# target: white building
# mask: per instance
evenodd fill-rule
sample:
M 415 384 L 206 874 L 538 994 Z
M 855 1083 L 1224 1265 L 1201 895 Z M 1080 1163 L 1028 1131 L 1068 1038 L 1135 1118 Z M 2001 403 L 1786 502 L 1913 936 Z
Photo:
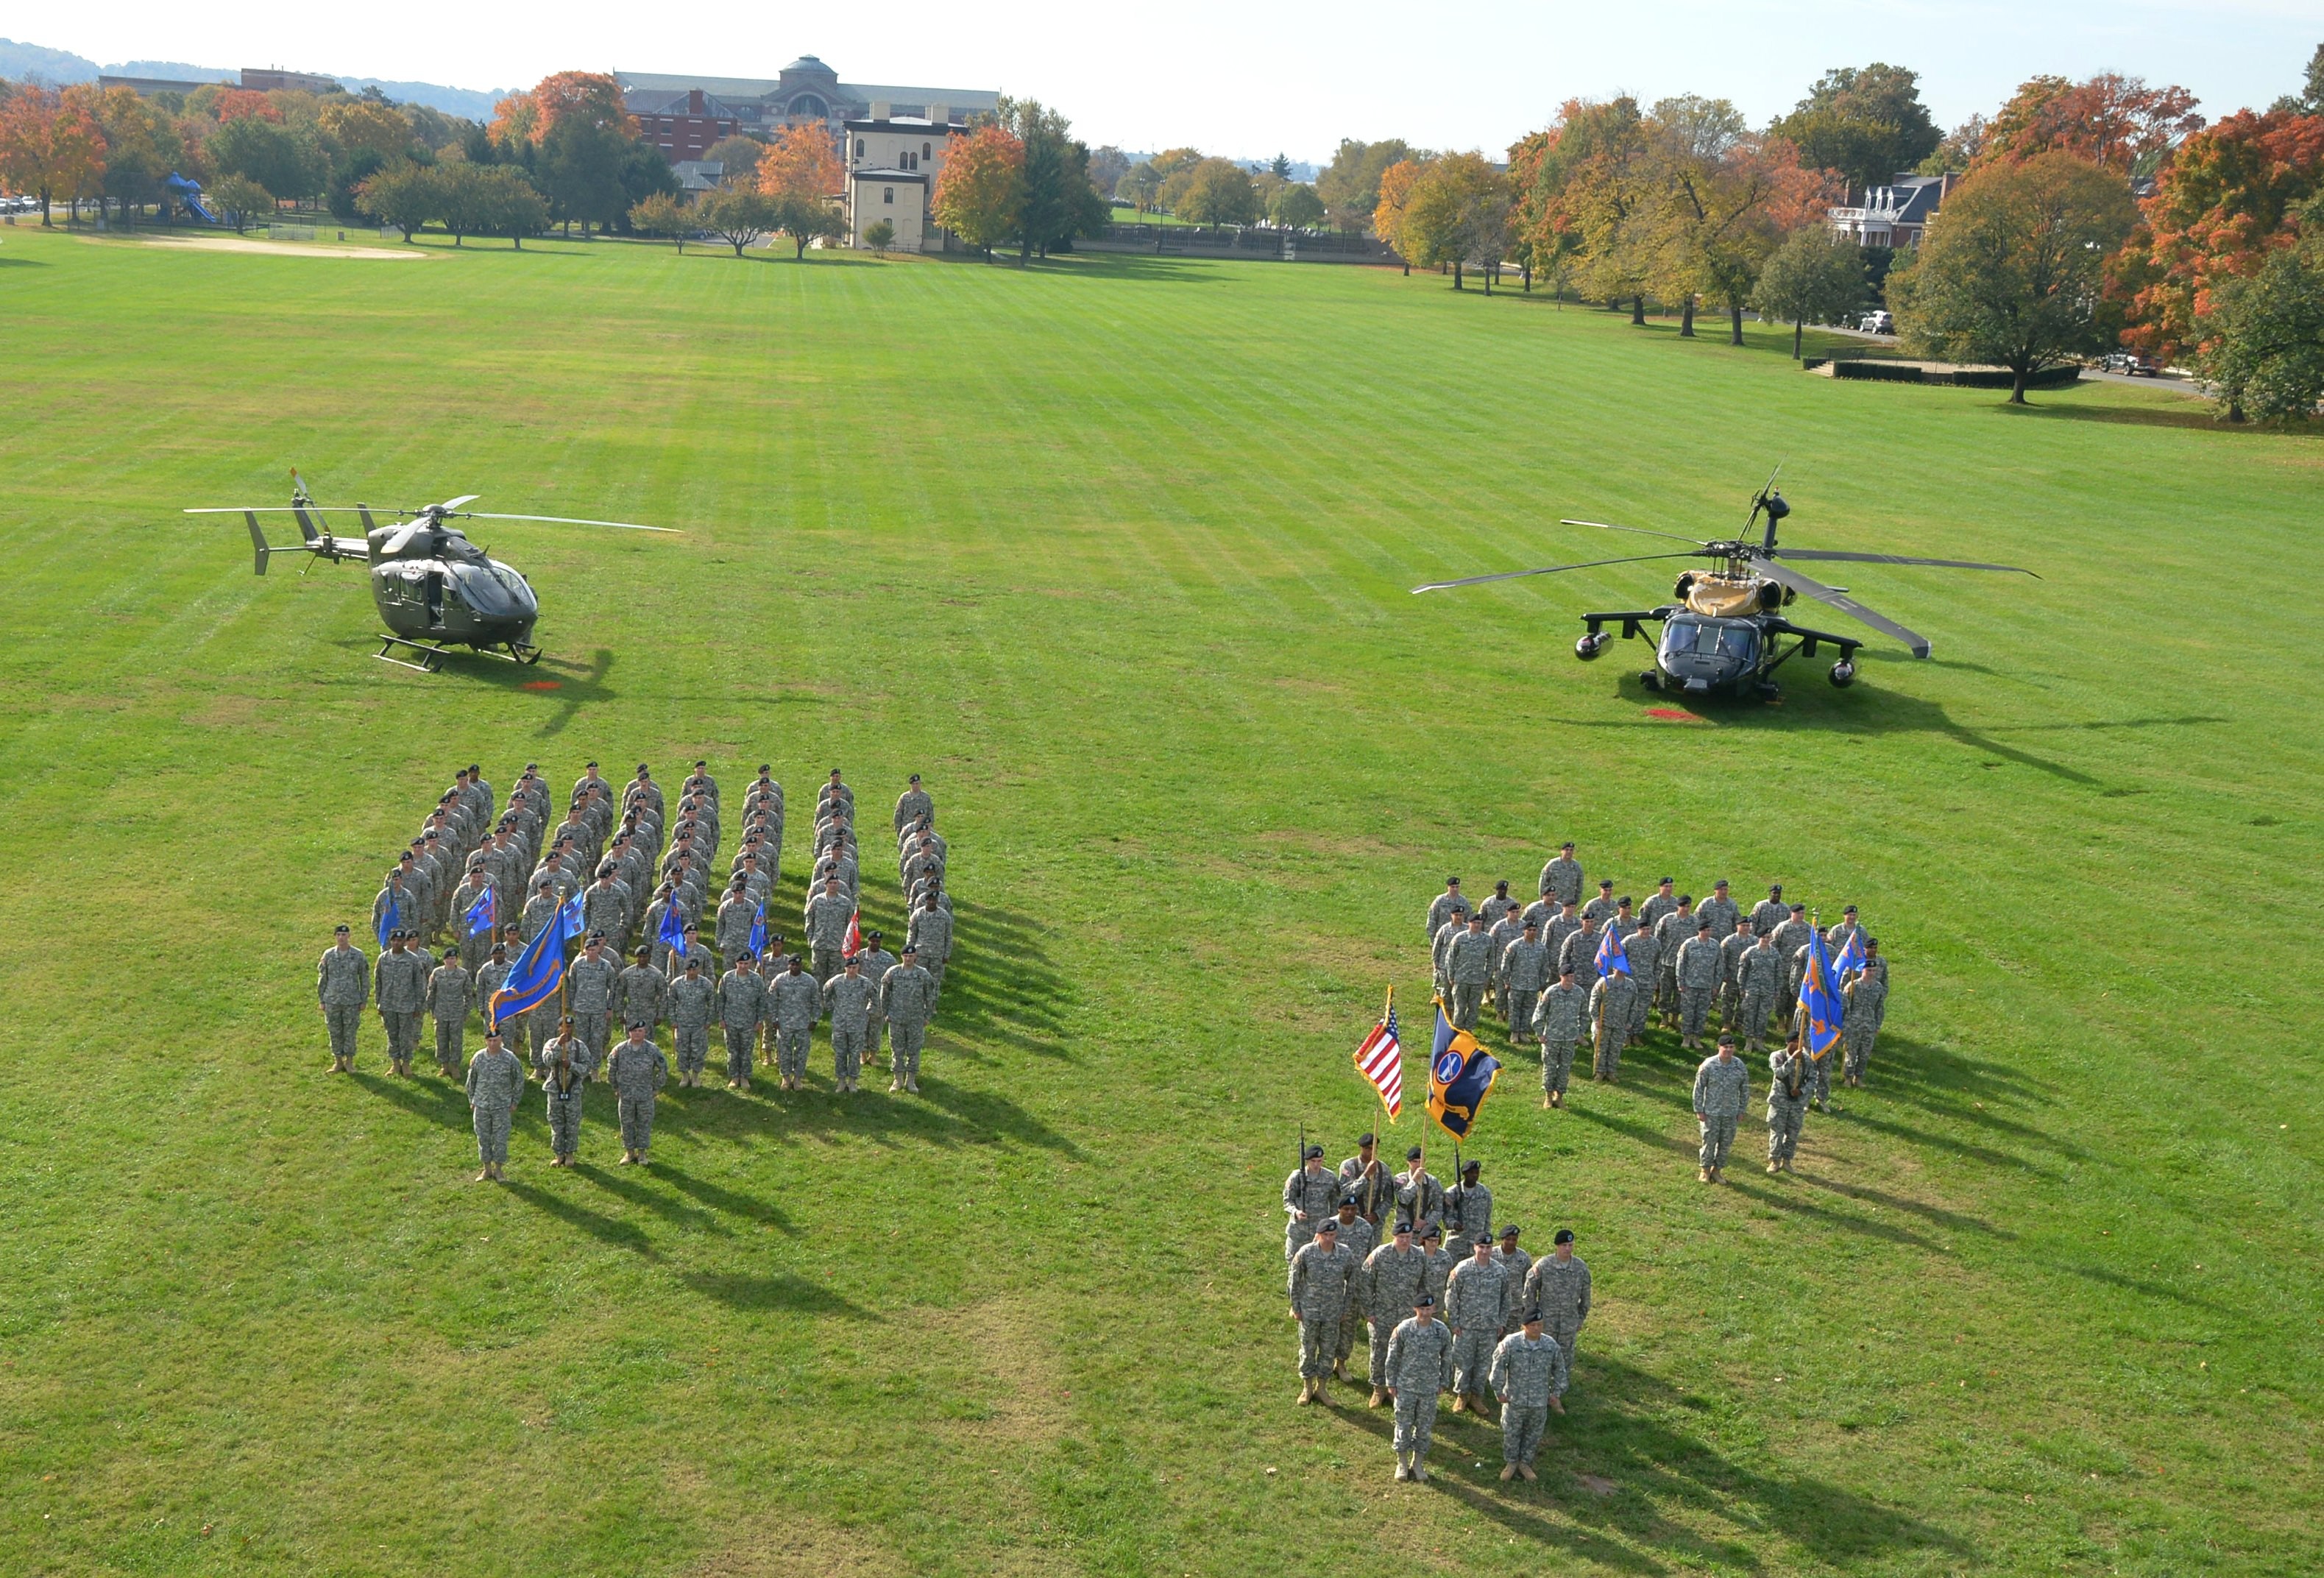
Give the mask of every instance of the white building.
M 962 129 L 949 120 L 949 106 L 928 105 L 926 115 L 895 115 L 887 103 L 873 103 L 871 116 L 844 123 L 844 159 L 848 172 L 844 196 L 847 246 L 865 248 L 864 231 L 884 219 L 894 227 L 889 251 L 942 252 L 951 249 L 952 234 L 936 224 L 929 208 L 937 178 L 941 172 L 949 134 Z
M 1933 176 L 1902 171 L 1890 184 L 1869 189 L 1861 207 L 1833 207 L 1827 211 L 1835 235 L 1864 247 L 1905 248 L 1918 245 L 1957 177 L 1950 174 Z

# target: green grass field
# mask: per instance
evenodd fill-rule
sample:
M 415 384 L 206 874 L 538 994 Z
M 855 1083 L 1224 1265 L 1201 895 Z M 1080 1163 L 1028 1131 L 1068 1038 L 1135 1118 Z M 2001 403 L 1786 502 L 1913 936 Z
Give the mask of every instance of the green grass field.
M 1111 256 L 1033 267 L 493 242 L 403 263 L 153 245 L 3 230 L 0 786 L 17 828 L 1 849 L 0 1569 L 28 1573 L 1905 1573 L 2312 1572 L 2319 1486 L 2319 1101 L 2313 1070 L 2323 620 L 2302 594 L 2324 458 L 2318 438 L 2217 429 L 2183 398 L 2107 385 L 2006 409 L 1997 395 L 1803 377 L 1775 329 L 1739 350 L 1614 315 L 1375 270 Z M 577 1173 L 551 1171 L 537 1099 L 521 1109 L 508 1186 L 477 1186 L 464 1102 L 440 1079 L 387 1080 L 374 1018 L 356 1079 L 327 1078 L 311 966 L 456 765 L 680 769 L 699 754 L 733 787 L 770 759 L 800 809 L 836 762 L 875 815 L 921 770 L 950 836 L 963 946 L 917 1099 L 833 1096 L 822 1037 L 810 1094 L 668 1093 L 651 1169 L 622 1169 L 600 1095 Z M 1348 1055 L 1394 981 L 1417 1040 L 1427 983 L 1421 913 L 1446 872 L 1526 887 L 1559 837 L 1639 895 L 1662 873 L 1861 905 L 1896 963 L 1873 1087 L 1809 1127 L 1797 1177 L 1759 1175 L 1748 1119 L 1729 1186 L 1695 1184 L 1686 1060 L 1665 1034 L 1553 1115 L 1520 1056 L 1470 1149 L 1535 1250 L 1574 1226 L 1600 1302 L 1537 1487 L 1499 1484 L 1498 1432 L 1443 1416 L 1433 1487 L 1392 1485 L 1384 1414 L 1296 1408 L 1277 1196 L 1301 1123 L 1339 1159 L 1378 1113 Z M 1849 693 L 1806 668 L 1778 707 L 1653 718 L 1632 646 L 1577 666 L 1574 613 L 1660 595 L 1657 564 L 1411 597 L 1419 581 L 1618 551 L 1563 513 L 1712 533 L 1782 459 L 1794 544 L 2026 561 L 2042 581 L 1866 567 L 1850 588 L 1936 641 L 1934 662 L 1871 647 Z M 355 569 L 253 578 L 240 522 L 180 507 L 277 500 L 295 463 L 327 503 L 484 495 L 481 507 L 665 522 L 678 539 L 512 525 L 480 535 L 542 588 L 540 669 L 464 660 L 429 678 L 372 661 L 374 613 Z

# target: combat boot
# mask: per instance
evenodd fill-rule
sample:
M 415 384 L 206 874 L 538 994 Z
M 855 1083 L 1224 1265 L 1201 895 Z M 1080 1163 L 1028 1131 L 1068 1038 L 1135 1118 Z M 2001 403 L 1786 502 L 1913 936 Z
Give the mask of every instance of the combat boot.
M 1527 1481 L 1534 1481 L 1537 1480 L 1537 1474 L 1530 1463 L 1522 1463 L 1517 1466 L 1517 1472 L 1522 1479 Z
M 1314 1383 L 1314 1398 L 1315 1402 L 1327 1407 L 1331 1406 L 1328 1377 L 1318 1377 Z
M 1517 1476 L 1517 1469 L 1515 1464 L 1505 1464 L 1499 1475 L 1499 1481 L 1508 1481 L 1514 1480 Z
M 1698 1181 L 1706 1184 L 1711 1181 L 1711 1173 L 1709 1167 L 1698 1167 Z
M 1428 1476 L 1422 1455 L 1416 1453 L 1413 1455 L 1413 1465 L 1409 1478 L 1417 1482 L 1427 1482 Z
M 1396 1453 L 1397 1464 L 1393 1477 L 1396 1481 L 1402 1481 L 1409 1478 L 1409 1454 L 1400 1451 Z
M 1782 1169 L 1782 1165 L 1780 1161 L 1772 1158 L 1766 1165 L 1766 1171 L 1771 1176 L 1778 1174 Z
M 1455 1394 L 1450 1411 L 1456 1414 L 1467 1411 L 1468 1407 L 1468 1394 Z
M 1371 1390 L 1368 1407 L 1377 1408 L 1385 1405 L 1388 1399 L 1385 1389 L 1375 1387 Z
M 1306 1406 L 1313 1398 L 1314 1383 L 1311 1379 L 1303 1377 L 1300 1393 L 1296 1401 L 1296 1406 Z

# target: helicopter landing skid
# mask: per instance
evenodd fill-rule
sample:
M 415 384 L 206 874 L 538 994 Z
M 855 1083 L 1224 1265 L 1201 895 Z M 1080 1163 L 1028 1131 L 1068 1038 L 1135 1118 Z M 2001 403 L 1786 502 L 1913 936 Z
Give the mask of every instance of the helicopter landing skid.
M 379 660 L 420 672 L 432 674 L 440 670 L 450 653 L 444 648 L 414 641 L 392 635 L 382 635 L 382 649 L 374 656 Z M 416 655 L 412 660 L 392 654 L 395 648 L 403 648 Z

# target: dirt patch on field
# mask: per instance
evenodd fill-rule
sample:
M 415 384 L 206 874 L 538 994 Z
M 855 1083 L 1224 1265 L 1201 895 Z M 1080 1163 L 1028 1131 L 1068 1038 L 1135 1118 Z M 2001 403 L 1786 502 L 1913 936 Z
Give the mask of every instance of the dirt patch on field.
M 928 1315 L 924 1325 L 957 1345 L 957 1361 L 980 1377 L 982 1417 L 942 1421 L 938 1428 L 964 1441 L 1011 1447 L 1046 1445 L 1065 1433 L 1069 1418 L 1069 1384 L 1057 1365 L 1047 1338 L 1056 1327 L 1031 1300 L 995 1299 L 954 1311 Z
M 246 237 L 198 235 L 157 236 L 136 237 L 80 238 L 99 245 L 252 253 L 287 257 L 333 257 L 395 260 L 422 260 L 430 254 L 425 251 L 263 241 Z
M 901 1557 L 870 1534 L 789 1511 L 747 1519 L 735 1528 L 730 1544 L 705 1555 L 684 1571 L 696 1578 L 781 1578 L 801 1573 L 825 1574 L 834 1578 L 879 1578 L 908 1571 Z

